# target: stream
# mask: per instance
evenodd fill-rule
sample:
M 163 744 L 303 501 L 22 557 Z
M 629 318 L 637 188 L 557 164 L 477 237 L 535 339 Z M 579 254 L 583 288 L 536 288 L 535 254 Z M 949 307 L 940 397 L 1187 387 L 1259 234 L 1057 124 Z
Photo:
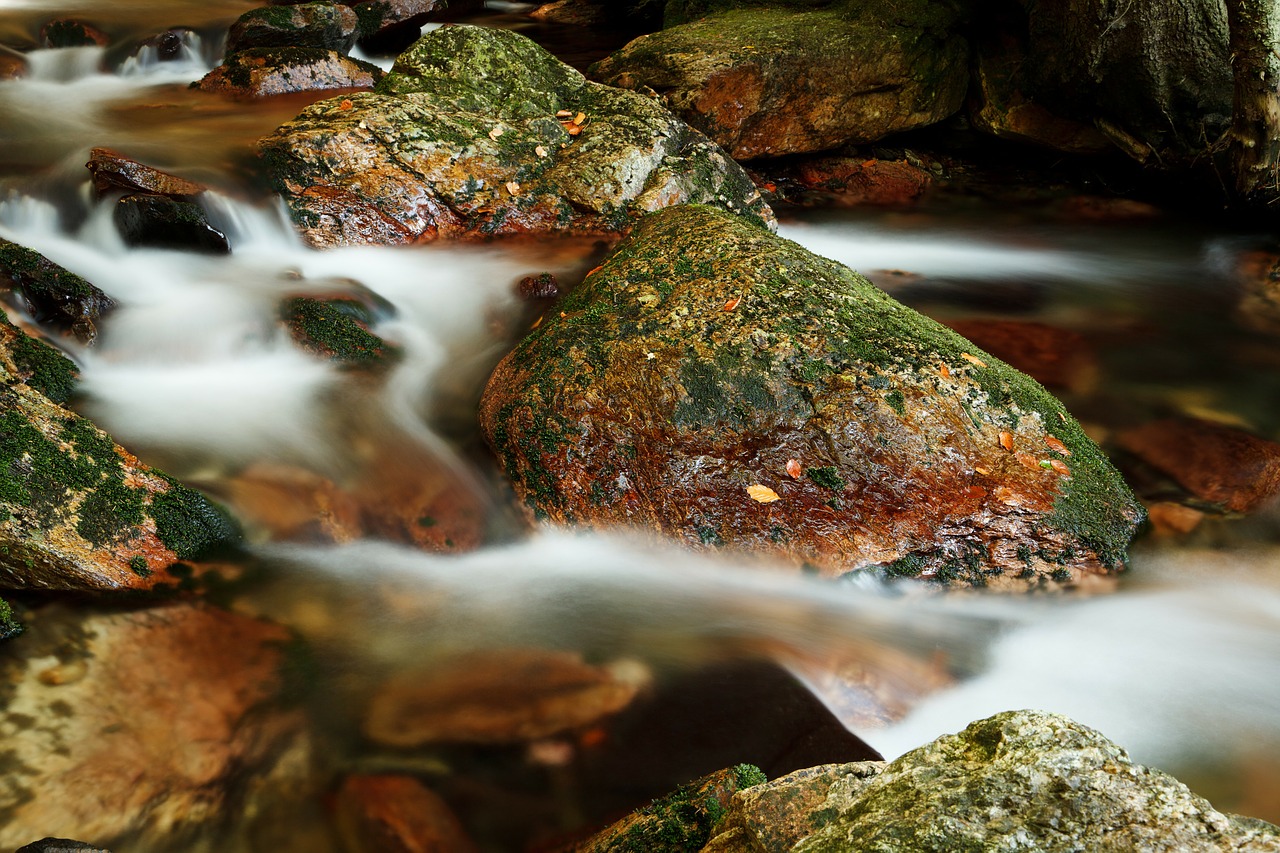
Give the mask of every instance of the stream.
M 661 683 L 715 662 L 763 656 L 783 664 L 861 738 L 889 759 L 994 712 L 1027 707 L 1060 712 L 1098 729 L 1144 763 L 1169 771 L 1223 810 L 1280 821 L 1280 513 L 1207 520 L 1191 535 L 1141 538 L 1114 594 L 1023 598 L 965 595 L 943 599 L 866 580 L 820 581 L 733 559 L 665 550 L 624 537 L 523 530 L 474 423 L 475 405 L 490 370 L 534 318 L 514 287 L 522 276 L 548 271 L 573 284 L 596 262 L 602 247 L 580 240 L 314 251 L 304 246 L 257 178 L 251 145 L 324 93 L 238 103 L 186 88 L 216 64 L 225 26 L 253 2 L 9 0 L 0 11 L 0 42 L 31 44 L 40 23 L 57 14 L 89 17 L 122 45 L 171 25 L 192 27 L 180 61 L 164 63 L 99 47 L 30 52 L 32 75 L 0 85 L 0 237 L 31 247 L 100 287 L 119 303 L 91 348 L 60 339 L 83 378 L 72 404 L 135 454 L 229 505 L 245 525 L 250 559 L 265 579 L 236 589 L 230 607 L 274 619 L 299 632 L 320 658 L 312 713 L 344 762 L 412 766 L 390 754 L 364 755 L 354 721 L 368 672 L 409 671 L 473 651 L 525 647 L 574 651 L 593 661 L 625 661 Z M 1097 354 L 1092 376 L 1061 393 L 1069 409 L 1099 438 L 1146 415 L 1178 412 L 1238 424 L 1274 440 L 1280 433 L 1280 341 L 1241 330 L 1232 319 L 1240 259 L 1267 239 L 1169 215 L 1099 224 L 971 197 L 902 211 L 780 210 L 780 234 L 861 271 L 901 301 L 940 320 L 1014 318 L 1079 331 Z M 472 552 L 429 553 L 366 536 L 331 546 L 287 544 L 243 485 L 269 470 L 375 487 L 391 466 L 399 478 L 436 478 L 449 501 L 477 508 L 488 545 Z M 96 145 L 214 187 L 207 213 L 234 247 L 224 258 L 124 246 L 112 224 L 110 204 L 94 202 L 83 163 Z M 403 357 L 377 382 L 303 352 L 275 320 L 281 298 L 298 294 L 349 294 L 381 306 L 375 332 L 401 349 Z M 869 720 L 854 707 L 842 672 L 852 665 L 903 698 L 899 720 Z

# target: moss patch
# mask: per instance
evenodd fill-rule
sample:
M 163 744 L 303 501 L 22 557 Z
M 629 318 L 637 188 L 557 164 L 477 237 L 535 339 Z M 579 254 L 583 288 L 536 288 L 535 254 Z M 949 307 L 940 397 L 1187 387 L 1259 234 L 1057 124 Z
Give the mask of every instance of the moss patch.
M 323 300 L 306 297 L 289 299 L 282 307 L 281 315 L 294 338 L 305 349 L 346 364 L 361 365 L 382 362 L 399 354 L 397 349 L 370 332 L 367 327 L 375 320 L 368 308 L 354 299 L 331 299 Z
M 0 599 L 0 640 L 5 640 L 16 636 L 23 631 L 23 626 L 15 620 L 12 608 L 5 600 Z
M 154 496 L 148 510 L 156 525 L 157 534 L 161 541 L 181 559 L 190 559 L 204 555 L 220 546 L 227 546 L 240 540 L 241 532 L 235 520 L 221 508 L 196 491 L 169 478 L 169 491 Z

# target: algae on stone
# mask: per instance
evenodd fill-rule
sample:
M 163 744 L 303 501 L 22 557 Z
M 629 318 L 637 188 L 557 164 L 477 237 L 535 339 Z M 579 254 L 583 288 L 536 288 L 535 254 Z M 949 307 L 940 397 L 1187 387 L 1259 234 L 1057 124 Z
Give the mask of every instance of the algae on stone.
M 497 367 L 482 398 L 482 426 L 531 517 L 558 523 L 655 529 L 699 548 L 727 546 L 782 556 L 835 575 L 863 567 L 891 567 L 889 573 L 978 585 L 1036 587 L 1118 570 L 1143 512 L 1124 482 L 1061 404 L 1036 383 L 947 329 L 898 303 L 851 270 L 713 208 L 688 205 L 652 214 Z M 762 505 L 751 497 L 750 485 L 768 486 L 781 500 Z M 794 459 L 808 475 L 790 475 Z
M 7 281 L 20 292 L 28 308 L 37 321 L 50 323 L 70 330 L 85 342 L 91 342 L 96 335 L 96 322 L 115 305 L 114 301 L 102 291 L 79 276 L 50 261 L 35 251 L 0 238 L 0 285 Z

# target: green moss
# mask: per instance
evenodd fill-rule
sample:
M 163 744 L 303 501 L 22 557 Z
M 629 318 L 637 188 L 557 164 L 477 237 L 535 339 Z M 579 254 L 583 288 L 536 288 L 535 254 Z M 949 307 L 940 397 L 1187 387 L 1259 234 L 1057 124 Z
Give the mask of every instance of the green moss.
M 842 491 L 847 483 L 840 476 L 836 467 L 832 466 L 818 466 L 806 469 L 806 476 L 819 486 L 835 491 Z
M 42 341 L 31 337 L 15 328 L 15 335 L 9 346 L 15 364 L 20 372 L 27 375 L 26 383 L 56 403 L 65 403 L 73 393 L 78 379 L 78 370 L 75 364 L 58 350 Z M 9 325 L 7 320 L 0 314 L 0 322 Z
M 150 576 L 152 572 L 148 565 L 146 558 L 139 555 L 131 558 L 128 565 L 131 571 L 137 575 L 144 578 Z
M 0 598 L 0 640 L 4 640 L 12 638 L 23 632 L 23 626 L 15 620 L 11 606 L 4 600 Z
M 739 764 L 732 768 L 737 782 L 737 786 L 739 790 L 766 783 L 768 780 L 764 772 L 756 766 L 751 764 Z
M 240 540 L 240 531 L 235 521 L 223 510 L 196 491 L 167 477 L 170 487 L 168 491 L 154 496 L 147 510 L 155 522 L 157 535 L 163 543 L 181 559 L 190 559 L 203 555 L 220 546 L 230 545 Z
M 886 403 L 900 416 L 905 415 L 906 410 L 905 405 L 905 397 L 899 390 L 893 390 L 885 396 Z
M 287 300 L 282 307 L 281 315 L 294 337 L 304 348 L 343 363 L 354 365 L 366 365 L 384 362 L 399 354 L 398 350 L 367 330 L 366 326 L 374 321 L 372 314 L 363 304 L 353 299 L 332 299 L 322 300 L 306 297 Z
M 926 562 L 921 556 L 914 554 L 908 554 L 884 567 L 885 575 L 891 578 L 912 578 L 919 577 L 926 566 Z
M 81 277 L 62 268 L 30 249 L 0 238 L 0 272 L 12 278 L 19 286 L 30 301 L 39 303 L 47 301 L 90 300 L 105 298 L 103 293 Z
M 723 817 L 725 810 L 717 798 L 717 791 L 714 785 L 693 783 L 681 787 L 664 798 L 654 801 L 636 813 L 641 817 L 622 834 L 611 841 L 607 848 L 612 853 L 696 853 L 706 844 L 716 823 Z

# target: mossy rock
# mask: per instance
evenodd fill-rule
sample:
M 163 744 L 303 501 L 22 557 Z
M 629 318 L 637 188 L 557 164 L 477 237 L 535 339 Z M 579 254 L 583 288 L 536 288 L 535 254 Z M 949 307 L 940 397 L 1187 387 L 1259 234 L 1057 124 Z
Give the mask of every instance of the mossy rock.
M 17 289 L 31 314 L 38 321 L 71 331 L 84 342 L 91 342 L 96 335 L 96 322 L 116 305 L 114 301 L 102 291 L 79 276 L 50 261 L 35 251 L 0 238 L 0 286 L 8 285 Z
M 825 150 L 848 144 L 868 143 L 895 133 L 935 123 L 957 112 L 962 106 L 969 78 L 967 41 L 956 30 L 933 26 L 935 15 L 920 14 L 924 21 L 900 20 L 885 10 L 875 13 L 837 8 L 808 11 L 769 7 L 729 10 L 639 38 L 590 68 L 592 79 L 630 89 L 645 88 L 660 92 L 665 105 L 740 160 Z
M 56 404 L 45 391 L 63 400 L 72 390 L 76 376 L 74 365 L 59 353 L 6 322 L 0 325 L 0 506 L 0 586 L 23 588 L 87 589 L 147 588 L 160 581 L 154 570 L 235 542 L 239 536 L 238 527 L 224 512 L 195 491 L 142 464 L 91 423 Z
M 245 13 L 231 25 L 227 38 L 226 53 L 231 54 L 245 49 L 293 47 L 314 48 L 346 54 L 354 46 L 358 22 L 356 12 L 346 5 L 316 2 L 284 6 L 269 6 L 251 10 Z
M 945 736 L 888 764 L 875 778 L 846 791 L 833 786 L 824 805 L 825 825 L 793 847 L 794 853 L 844 853 L 851 850 L 873 853 L 1016 850 L 1271 851 L 1280 850 L 1280 829 L 1260 820 L 1224 815 L 1168 774 L 1133 763 L 1125 751 L 1096 731 L 1060 715 L 1036 711 L 1005 712 L 974 723 L 958 734 Z
M 374 93 L 331 99 L 314 104 L 259 144 L 274 186 L 282 194 L 304 236 L 316 246 L 368 243 L 402 243 L 540 233 L 615 234 L 649 211 L 689 201 L 712 204 L 738 214 L 759 226 L 772 226 L 773 216 L 748 177 L 724 152 L 648 97 L 591 83 L 525 37 L 507 31 L 457 25 L 429 32 L 404 53 Z
M 150 194 L 132 194 L 118 200 L 113 212 L 114 223 L 126 245 L 191 251 L 207 254 L 228 254 L 232 250 L 225 235 L 210 223 L 202 207 L 195 202 Z
M 307 91 L 334 89 L 356 90 L 373 88 L 383 75 L 382 70 L 375 65 L 345 56 L 337 51 L 303 47 L 255 48 L 243 50 L 231 55 L 193 86 L 202 90 L 240 98 L 253 98 Z
M 655 529 L 697 548 L 731 547 L 775 555 L 832 575 L 879 565 L 893 576 L 1019 588 L 1072 581 L 1119 570 L 1143 511 L 1117 472 L 1060 403 L 1038 384 L 939 324 L 899 304 L 856 273 L 722 211 L 690 204 L 652 214 L 494 370 L 481 402 L 481 425 L 530 516 L 557 524 Z
M 16 621 L 11 605 L 3 599 L 0 599 L 0 641 L 10 639 L 22 633 L 23 627 L 20 623 Z
M 368 330 L 375 321 L 374 313 L 363 303 L 353 298 L 328 298 L 296 297 L 285 301 L 281 306 L 281 317 L 294 340 L 305 349 L 313 353 L 340 363 L 353 366 L 368 366 L 387 363 L 399 356 L 399 350 Z

